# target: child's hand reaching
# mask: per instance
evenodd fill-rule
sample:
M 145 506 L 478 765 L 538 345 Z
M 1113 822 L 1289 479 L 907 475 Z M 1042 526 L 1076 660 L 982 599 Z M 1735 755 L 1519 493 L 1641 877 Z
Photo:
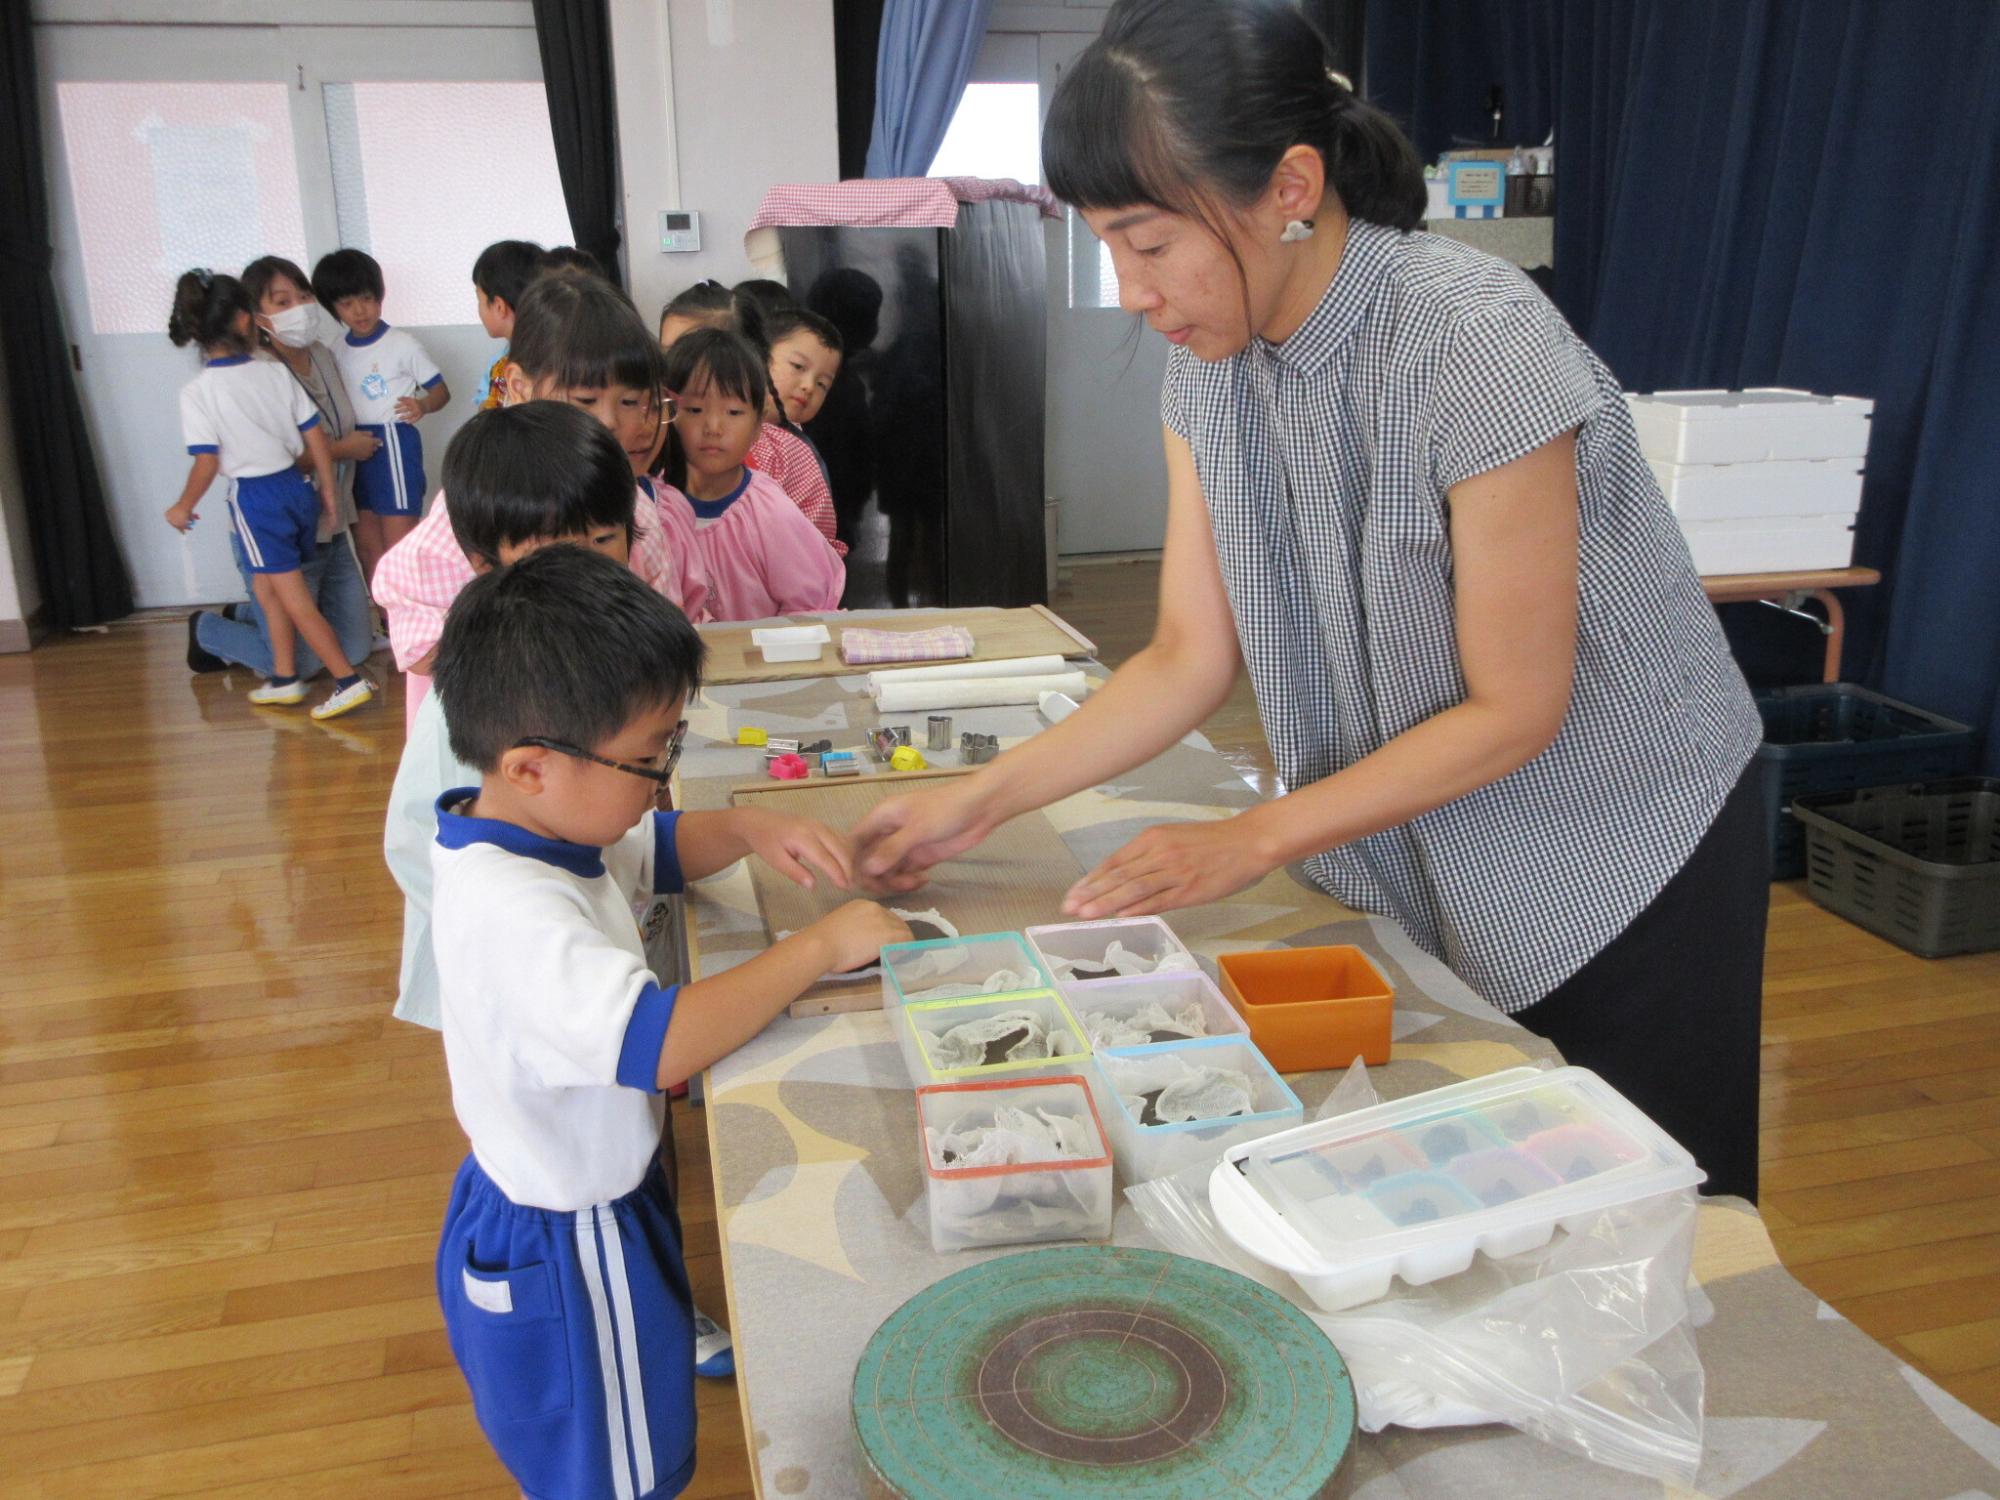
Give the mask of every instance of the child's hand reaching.
M 887 909 L 869 901 L 857 899 L 846 903 L 808 928 L 806 932 L 822 934 L 829 943 L 833 957 L 827 972 L 836 973 L 867 966 L 877 961 L 880 949 L 888 944 L 912 941 L 913 934 L 908 924 Z
M 198 518 L 196 507 L 198 500 L 191 499 L 178 502 L 167 509 L 164 514 L 167 522 L 177 530 L 185 533 L 189 531 Z
M 813 819 L 777 813 L 765 809 L 741 808 L 731 814 L 735 830 L 751 853 L 805 889 L 815 889 L 816 882 L 810 866 L 817 869 L 842 890 L 852 889 L 852 848 L 846 836 Z

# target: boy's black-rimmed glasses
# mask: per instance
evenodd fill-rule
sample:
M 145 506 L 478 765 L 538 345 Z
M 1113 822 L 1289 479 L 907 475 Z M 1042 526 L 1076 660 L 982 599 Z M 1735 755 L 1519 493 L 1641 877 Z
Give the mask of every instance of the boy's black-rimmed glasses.
M 514 748 L 532 747 L 543 748 L 624 772 L 654 782 L 662 794 L 666 791 L 679 761 L 688 729 L 688 722 L 683 718 L 676 725 L 664 755 L 664 764 L 658 767 L 640 765 L 603 757 L 574 744 L 553 738 L 537 736 L 526 737 L 515 742 Z

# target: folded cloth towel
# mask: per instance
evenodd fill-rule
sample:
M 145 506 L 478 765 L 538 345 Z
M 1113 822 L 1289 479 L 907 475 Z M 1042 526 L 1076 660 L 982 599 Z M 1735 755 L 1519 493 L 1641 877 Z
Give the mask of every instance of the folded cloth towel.
M 907 632 L 855 628 L 842 630 L 840 650 L 843 661 L 851 665 L 901 661 L 944 661 L 970 657 L 974 650 L 974 639 L 969 631 L 957 625 Z

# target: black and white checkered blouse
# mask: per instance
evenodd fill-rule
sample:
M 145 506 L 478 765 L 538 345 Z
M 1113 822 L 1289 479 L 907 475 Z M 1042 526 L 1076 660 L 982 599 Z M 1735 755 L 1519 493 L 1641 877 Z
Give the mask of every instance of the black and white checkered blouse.
M 1540 292 L 1512 266 L 1447 239 L 1354 221 L 1337 276 L 1315 313 L 1281 346 L 1259 340 L 1231 359 L 1208 364 L 1176 349 L 1162 395 L 1165 424 L 1190 442 L 1262 722 L 1283 784 L 1300 788 L 1350 765 L 1466 695 L 1457 648 L 1447 490 L 1576 428 L 1580 528 L 1578 639 L 1571 704 L 1556 742 L 1528 766 L 1407 824 L 1310 859 L 1309 876 L 1352 906 L 1393 917 L 1497 1007 L 1517 1011 L 1548 994 L 1619 934 L 1688 858 L 1757 746 L 1761 721 L 1640 447 L 1616 380 Z

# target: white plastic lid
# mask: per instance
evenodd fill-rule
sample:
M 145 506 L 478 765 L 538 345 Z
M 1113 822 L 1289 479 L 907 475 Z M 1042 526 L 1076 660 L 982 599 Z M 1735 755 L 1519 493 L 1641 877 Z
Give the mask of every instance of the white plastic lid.
M 1250 1254 L 1296 1274 L 1321 1274 L 1394 1260 L 1416 1249 L 1445 1242 L 1474 1242 L 1537 1225 L 1547 1225 L 1700 1183 L 1706 1176 L 1687 1151 L 1594 1072 L 1577 1066 L 1545 1071 L 1521 1068 L 1376 1106 L 1264 1138 L 1226 1152 L 1216 1175 L 1241 1173 L 1255 1192 L 1230 1194 L 1244 1211 L 1223 1218 L 1223 1226 Z

